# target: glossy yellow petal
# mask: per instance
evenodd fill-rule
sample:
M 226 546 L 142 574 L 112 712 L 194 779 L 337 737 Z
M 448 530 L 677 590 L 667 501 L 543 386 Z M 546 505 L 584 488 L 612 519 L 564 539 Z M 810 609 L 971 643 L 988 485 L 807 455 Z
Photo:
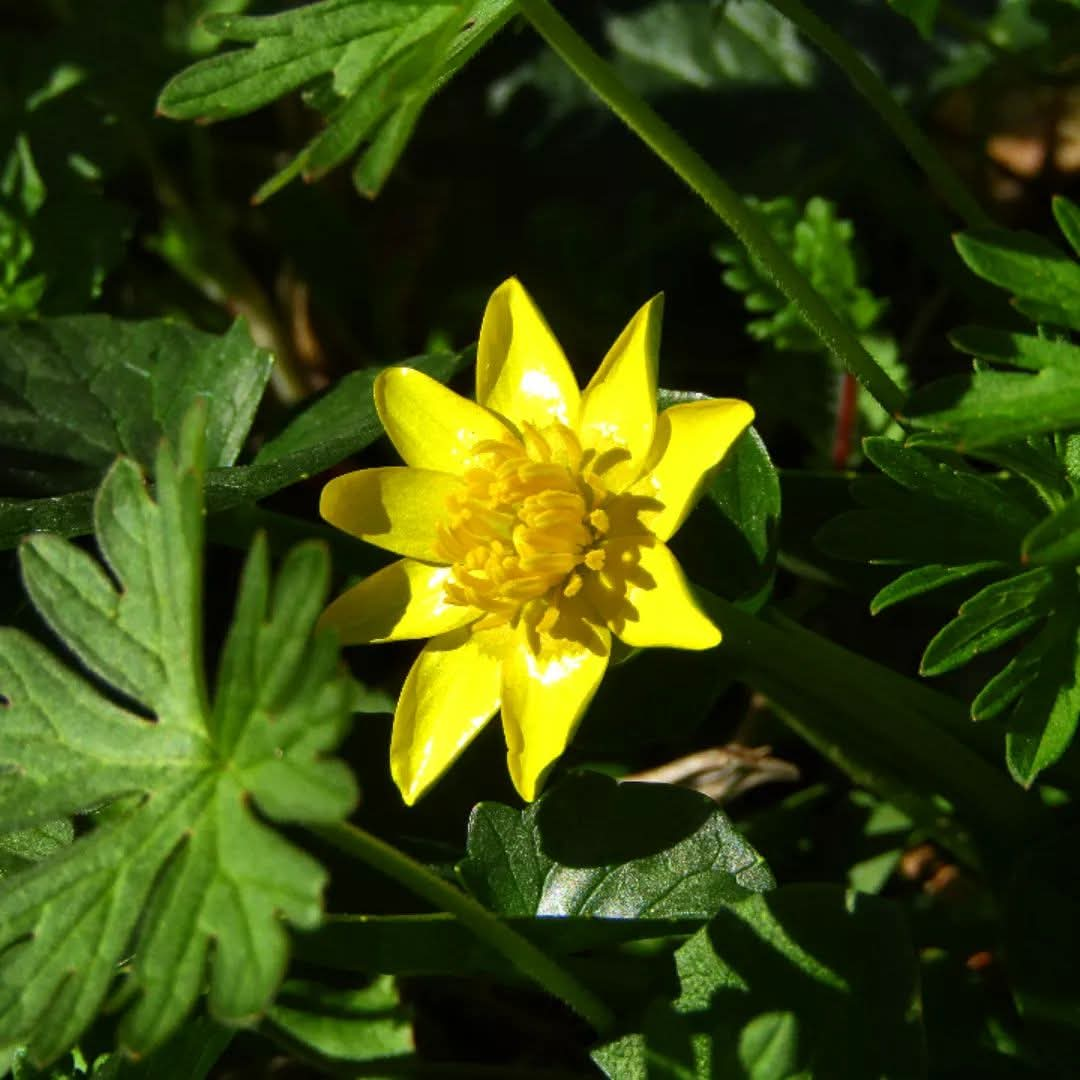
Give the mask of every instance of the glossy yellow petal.
M 432 639 L 419 655 L 406 679 L 395 711 L 390 754 L 392 776 L 407 804 L 411 805 L 443 774 L 499 708 L 501 691 L 501 667 L 511 633 L 504 627 L 473 633 L 467 626 Z
M 657 371 L 664 296 L 658 294 L 637 312 L 611 348 L 583 394 L 579 433 L 584 444 L 610 454 L 611 465 L 603 473 L 604 484 L 611 490 L 620 491 L 641 474 L 653 443 L 656 424 Z
M 526 421 L 541 427 L 557 420 L 574 428 L 579 414 L 580 394 L 574 375 L 560 346 L 530 296 L 516 279 L 510 278 L 494 292 L 485 310 L 478 345 L 476 377 L 477 401 L 518 425 Z
M 712 648 L 721 641 L 720 631 L 697 605 L 677 560 L 665 544 L 651 536 L 617 538 L 605 545 L 606 561 L 602 575 L 589 575 L 583 594 L 594 610 L 625 644 L 635 647 L 670 647 L 697 650 Z
M 438 471 L 401 467 L 389 467 L 357 471 L 334 478 L 323 489 L 320 501 L 320 515 L 331 524 L 344 531 L 397 554 L 432 562 L 441 562 L 435 551 L 436 523 L 447 518 L 446 502 L 449 496 L 464 489 L 464 483 L 457 477 Z
M 333 601 L 320 617 L 320 624 L 335 629 L 342 644 L 357 644 L 432 637 L 468 624 L 483 615 L 479 609 L 447 603 L 443 586 L 452 572 L 449 567 L 436 566 L 410 559 L 403 559 L 387 566 L 352 587 Z
M 642 519 L 654 534 L 664 541 L 675 533 L 691 510 L 708 478 L 709 471 L 715 467 L 754 418 L 754 411 L 748 403 L 735 399 L 707 399 L 673 406 L 660 414 L 649 470 L 634 486 L 632 493 L 658 499 L 665 507 L 658 513 L 643 512 Z
M 593 649 L 575 641 L 555 640 L 545 636 L 539 657 L 533 652 L 522 625 L 509 651 L 503 668 L 502 719 L 508 750 L 508 766 L 515 787 L 524 800 L 531 801 L 537 797 L 545 775 L 567 746 L 599 685 L 606 669 L 610 653 L 610 633 L 602 627 L 595 628 Z
M 478 440 L 501 440 L 509 434 L 506 426 L 494 415 L 474 402 L 462 397 L 422 372 L 404 367 L 394 367 L 382 372 L 375 381 L 374 394 L 377 410 L 389 437 L 405 462 L 411 466 L 461 474 L 464 470 L 464 463 Z

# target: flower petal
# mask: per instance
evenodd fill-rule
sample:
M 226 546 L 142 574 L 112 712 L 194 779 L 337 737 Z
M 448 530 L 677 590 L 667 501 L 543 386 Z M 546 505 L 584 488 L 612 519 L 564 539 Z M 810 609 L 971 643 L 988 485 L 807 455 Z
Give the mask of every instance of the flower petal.
M 670 647 L 698 650 L 712 648 L 721 641 L 720 631 L 697 605 L 677 560 L 665 544 L 650 535 L 610 540 L 605 546 L 606 559 L 603 575 L 589 575 L 582 594 L 624 644 L 636 647 Z
M 432 637 L 468 624 L 483 615 L 479 609 L 447 603 L 443 586 L 453 571 L 448 567 L 436 566 L 410 559 L 403 559 L 386 566 L 349 589 L 330 604 L 320 618 L 320 624 L 335 629 L 342 644 L 357 644 Z
M 660 414 L 649 470 L 634 486 L 634 494 L 656 498 L 664 504 L 664 509 L 654 515 L 647 512 L 642 515 L 650 530 L 664 541 L 677 531 L 694 505 L 707 479 L 708 472 L 717 465 L 754 418 L 754 409 L 747 403 L 737 399 L 709 399 L 674 405 Z
M 463 481 L 451 474 L 430 470 L 400 467 L 389 467 L 356 471 L 334 478 L 323 489 L 320 501 L 320 515 L 332 525 L 387 550 L 406 556 L 436 563 L 444 562 L 435 552 L 436 523 L 447 516 L 446 500 L 449 496 L 464 489 Z
M 511 278 L 496 289 L 486 307 L 479 338 L 476 375 L 477 401 L 517 424 L 528 422 L 541 427 L 557 420 L 573 427 L 577 422 L 581 395 L 576 380 L 561 348 L 532 299 L 517 279 Z
M 604 482 L 611 490 L 619 491 L 641 474 L 653 443 L 657 417 L 656 406 L 657 372 L 663 305 L 663 294 L 654 297 L 637 312 L 611 348 L 583 394 L 579 433 L 585 445 L 595 447 L 602 452 L 616 447 L 623 452 L 604 473 Z
M 477 404 L 457 394 L 423 372 L 404 367 L 395 367 L 383 371 L 375 381 L 374 394 L 377 410 L 389 437 L 405 462 L 411 466 L 462 474 L 464 463 L 478 440 L 503 440 L 508 434 L 508 429 L 498 418 Z
M 420 654 L 406 678 L 395 712 L 390 753 L 391 773 L 406 803 L 412 805 L 448 768 L 500 707 L 502 662 L 511 635 L 505 626 L 475 633 L 466 627 L 433 638 Z
M 610 652 L 611 634 L 603 627 L 596 628 L 596 636 L 603 646 L 598 650 L 577 642 L 545 637 L 539 657 L 531 648 L 522 623 L 507 656 L 503 669 L 502 720 L 508 751 L 508 766 L 515 787 L 525 801 L 536 799 L 546 773 L 568 745 L 607 668 Z

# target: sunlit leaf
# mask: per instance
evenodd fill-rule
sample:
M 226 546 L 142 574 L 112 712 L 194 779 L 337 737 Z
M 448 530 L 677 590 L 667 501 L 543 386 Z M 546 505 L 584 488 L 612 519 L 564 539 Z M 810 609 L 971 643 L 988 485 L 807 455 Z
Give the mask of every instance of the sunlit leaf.
M 153 500 L 137 465 L 123 457 L 110 470 L 95 501 L 95 527 L 104 565 L 79 548 L 53 536 L 34 537 L 20 551 L 27 591 L 46 622 L 95 678 L 116 691 L 113 701 L 19 630 L 0 630 L 0 691 L 6 703 L 0 728 L 0 828 L 25 829 L 126 796 L 139 798 L 71 844 L 0 885 L 0 1030 L 29 1046 L 33 1060 L 48 1063 L 74 1042 L 93 1018 L 134 945 L 129 977 L 134 999 L 121 1024 L 121 1043 L 132 1051 L 151 1051 L 177 1028 L 205 986 L 212 1016 L 225 1023 L 247 1023 L 267 1007 L 283 974 L 289 946 L 282 922 L 309 928 L 319 922 L 325 871 L 265 822 L 334 821 L 349 811 L 356 797 L 353 781 L 343 763 L 326 757 L 344 734 L 352 687 L 340 670 L 334 641 L 310 632 L 328 590 L 326 553 L 314 543 L 294 549 L 272 585 L 265 544 L 256 542 L 247 561 L 212 695 L 207 690 L 201 658 L 202 410 L 195 409 L 182 425 L 177 456 L 165 445 L 158 453 Z
M 704 918 L 735 899 L 771 887 L 772 878 L 761 859 L 706 796 L 666 785 L 620 784 L 594 773 L 573 774 L 529 808 L 521 811 L 495 803 L 481 803 L 471 815 L 467 854 L 458 871 L 469 888 L 485 905 L 505 915 L 588 916 L 610 918 Z

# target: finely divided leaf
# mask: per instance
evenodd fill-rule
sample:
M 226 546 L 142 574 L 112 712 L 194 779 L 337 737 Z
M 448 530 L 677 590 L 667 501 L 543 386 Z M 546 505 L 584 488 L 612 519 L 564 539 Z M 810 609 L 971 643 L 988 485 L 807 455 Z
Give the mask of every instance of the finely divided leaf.
M 1080 496 L 1067 503 L 1041 522 L 1025 537 L 1022 546 L 1022 553 L 1025 561 L 1037 564 L 1061 563 L 1075 566 L 1080 560 Z
M 923 675 L 939 675 L 966 664 L 978 655 L 999 647 L 1037 624 L 1052 611 L 1055 599 L 1052 576 L 1048 570 L 1039 568 L 988 585 L 963 604 L 957 617 L 947 624 L 931 641 L 924 653 L 920 670 Z
M 838 217 L 835 205 L 820 197 L 811 198 L 801 210 L 795 201 L 787 197 L 755 205 L 774 238 L 850 326 L 860 334 L 873 330 L 888 305 L 859 283 L 860 274 L 854 251 L 854 229 L 851 222 Z M 778 348 L 817 352 L 822 348 L 820 341 L 793 306 L 776 287 L 768 273 L 748 255 L 741 245 L 724 243 L 714 246 L 714 255 L 728 266 L 723 279 L 729 287 L 744 294 L 745 307 L 759 317 L 749 321 L 747 329 L 754 338 L 773 342 Z
M 1048 621 L 1039 640 L 1038 671 L 1026 682 L 1013 712 L 1006 742 L 1006 757 L 1010 772 L 1019 783 L 1029 787 L 1041 771 L 1058 760 L 1072 741 L 1080 718 L 1080 607 L 1074 587 L 1072 594 L 1064 593 L 1059 597 L 1060 605 Z
M 932 564 L 919 567 L 905 573 L 880 590 L 871 600 L 870 611 L 875 615 L 895 604 L 947 586 L 970 577 L 1004 569 L 1004 564 L 992 561 L 954 566 L 950 565 Z
M 1014 303 L 1019 310 L 1039 322 L 1052 322 L 1067 328 L 1080 329 L 1080 266 L 1057 246 L 1036 234 L 987 226 L 956 235 L 955 244 L 961 257 L 977 275 L 1014 294 Z
M 1013 303 L 1021 313 L 1040 325 L 1040 336 L 964 326 L 952 337 L 956 347 L 994 366 L 1018 369 L 1009 371 L 987 370 L 980 364 L 972 374 L 943 378 L 918 391 L 905 406 L 905 417 L 924 439 L 962 449 L 980 448 L 1074 428 L 1080 409 L 1080 349 L 1068 341 L 1064 331 L 1080 329 L 1080 265 L 1074 256 L 1037 235 L 989 227 L 962 233 L 956 239 L 957 250 L 973 272 L 1014 294 Z M 1065 198 L 1057 198 L 1054 208 L 1058 223 L 1075 251 L 1080 245 L 1080 208 Z
M 370 196 L 377 193 L 402 152 L 422 110 L 439 85 L 511 16 L 510 0 L 415 0 L 399 3 L 382 0 L 322 0 L 271 16 L 223 15 L 206 20 L 207 29 L 223 39 L 249 46 L 202 60 L 174 77 L 162 91 L 158 110 L 172 118 L 214 120 L 249 113 L 294 90 L 308 88 L 307 101 L 326 113 L 326 126 L 293 161 L 260 188 L 256 199 L 265 199 L 297 176 L 314 180 L 345 161 L 365 142 L 370 144 L 357 163 L 354 178 L 358 190 Z
M 901 601 L 981 575 L 999 578 L 977 592 L 928 643 L 919 670 L 925 676 L 943 675 L 1029 632 L 1034 635 L 977 694 L 970 708 L 973 720 L 1007 716 L 1006 754 L 1011 773 L 1025 785 L 1062 754 L 1072 738 L 1080 711 L 1077 683 L 1077 642 L 1080 637 L 1079 598 L 1074 566 L 1079 524 L 1074 500 L 1040 521 L 1033 512 L 1037 504 L 989 473 L 979 473 L 937 453 L 885 439 L 865 440 L 866 454 L 886 475 L 859 476 L 852 484 L 852 495 L 867 508 L 839 515 L 821 530 L 815 540 L 834 556 L 870 561 L 915 564 L 872 598 L 871 609 L 875 614 Z
M 318 924 L 324 871 L 264 822 L 330 821 L 348 813 L 356 795 L 345 765 L 327 757 L 343 734 L 351 695 L 332 640 L 310 634 L 329 584 L 326 554 L 313 544 L 295 548 L 272 583 L 265 544 L 257 541 L 247 562 L 212 704 L 201 672 L 201 417 L 195 409 L 182 429 L 177 459 L 166 445 L 159 451 L 153 500 L 135 463 L 123 458 L 110 470 L 95 502 L 95 520 L 104 568 L 83 551 L 54 537 L 34 537 L 22 550 L 23 578 L 43 617 L 90 672 L 120 695 L 112 701 L 20 631 L 0 630 L 0 826 L 25 829 L 128 795 L 131 806 L 0 887 L 0 1030 L 29 1044 L 34 1059 L 49 1062 L 77 1039 L 99 1008 L 126 956 L 136 1000 L 122 1021 L 121 1040 L 131 1050 L 146 1053 L 175 1030 L 205 987 L 212 1015 L 226 1023 L 248 1022 L 266 1008 L 284 972 L 288 947 L 283 921 L 307 928 Z

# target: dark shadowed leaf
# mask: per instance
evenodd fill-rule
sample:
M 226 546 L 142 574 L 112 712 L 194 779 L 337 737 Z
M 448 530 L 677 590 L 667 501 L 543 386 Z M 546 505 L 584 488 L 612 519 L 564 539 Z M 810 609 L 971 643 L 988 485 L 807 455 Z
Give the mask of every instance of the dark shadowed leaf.
M 707 797 L 674 786 L 616 782 L 597 774 L 572 774 L 535 804 L 521 811 L 495 803 L 478 804 L 470 818 L 467 853 L 458 870 L 464 882 L 482 903 L 504 915 L 589 916 L 607 918 L 706 918 L 726 903 L 772 886 L 771 876 L 762 860 L 734 829 L 726 817 Z
M 0 481 L 7 494 L 57 494 L 95 483 L 116 456 L 123 453 L 146 465 L 152 462 L 161 438 L 176 439 L 183 416 L 196 400 L 205 400 L 207 463 L 212 468 L 232 465 L 241 450 L 270 372 L 271 355 L 253 344 L 246 328 L 239 322 L 224 336 L 209 335 L 169 321 L 128 322 L 96 315 L 52 319 L 0 329 Z
M 333 389 L 305 409 L 276 437 L 266 444 L 253 464 L 210 470 L 205 479 L 206 505 L 211 513 L 259 500 L 282 488 L 322 472 L 371 444 L 382 432 L 371 389 L 379 369 L 354 373 L 340 381 Z M 0 548 L 14 546 L 28 532 L 46 531 L 69 537 L 90 531 L 93 491 L 78 491 L 66 495 L 39 499 L 0 499 Z M 442 380 L 448 379 L 462 361 L 458 354 L 443 353 L 414 358 L 406 363 Z
M 900 909 L 887 901 L 825 885 L 795 885 L 747 898 L 724 909 L 675 953 L 682 992 L 674 1005 L 692 1036 L 695 1076 L 772 1078 L 802 1075 L 866 1078 L 922 1076 L 925 1069 L 923 1038 L 918 1013 L 917 962 Z M 612 1078 L 647 1074 L 626 1068 L 645 1059 L 648 1043 L 647 1033 L 626 1036 L 596 1051 L 594 1057 Z

